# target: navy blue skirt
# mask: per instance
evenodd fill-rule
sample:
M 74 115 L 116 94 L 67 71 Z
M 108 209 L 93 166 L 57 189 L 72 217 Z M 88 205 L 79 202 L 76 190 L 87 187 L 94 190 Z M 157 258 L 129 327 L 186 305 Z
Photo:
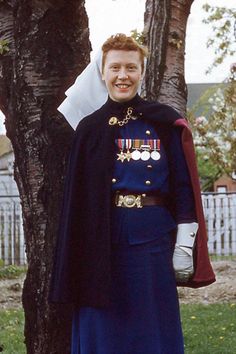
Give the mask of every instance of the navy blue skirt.
M 172 262 L 173 246 L 173 224 L 170 219 L 168 226 L 171 230 L 163 232 L 157 226 L 157 220 L 163 211 L 160 207 L 149 207 L 140 209 L 114 208 L 112 223 L 112 249 L 111 260 L 112 268 L 111 305 L 107 308 L 82 307 L 74 312 L 72 331 L 72 354 L 184 354 L 183 338 L 180 319 L 178 298 Z M 140 235 L 145 224 L 145 231 Z

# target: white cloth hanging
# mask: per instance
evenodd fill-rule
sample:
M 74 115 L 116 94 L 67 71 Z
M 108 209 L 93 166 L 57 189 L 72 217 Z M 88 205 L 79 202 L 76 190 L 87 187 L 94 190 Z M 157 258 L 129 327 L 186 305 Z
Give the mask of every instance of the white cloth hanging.
M 95 57 L 79 76 L 76 78 L 75 82 L 65 93 L 67 97 L 65 99 L 58 108 L 58 111 L 62 113 L 74 130 L 75 130 L 80 120 L 84 117 L 88 115 L 96 110 L 102 106 L 107 100 L 108 94 L 105 83 L 102 79 L 102 50 L 100 50 Z

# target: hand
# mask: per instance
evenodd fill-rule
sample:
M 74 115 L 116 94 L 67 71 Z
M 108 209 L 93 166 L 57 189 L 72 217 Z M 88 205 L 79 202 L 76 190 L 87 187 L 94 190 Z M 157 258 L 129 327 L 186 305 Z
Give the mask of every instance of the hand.
M 198 228 L 198 225 L 195 221 L 190 223 L 186 223 L 178 224 L 177 232 L 176 241 L 173 257 L 173 265 L 175 272 L 176 280 L 180 282 L 187 282 L 194 272 L 193 261 L 193 249 Z
M 191 248 L 180 246 L 176 243 L 173 256 L 173 265 L 175 273 L 176 280 L 180 282 L 187 282 L 191 276 L 192 276 L 194 271 L 193 262 L 193 252 Z

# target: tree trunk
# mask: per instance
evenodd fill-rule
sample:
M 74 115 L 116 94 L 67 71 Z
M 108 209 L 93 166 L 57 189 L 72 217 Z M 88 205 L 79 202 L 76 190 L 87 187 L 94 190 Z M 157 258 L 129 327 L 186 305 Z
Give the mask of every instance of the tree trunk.
M 148 59 L 145 80 L 145 95 L 148 99 L 155 100 L 171 105 L 184 116 L 186 112 L 187 90 L 184 75 L 184 63 L 185 45 L 186 25 L 188 17 L 193 0 L 146 0 L 146 9 L 144 19 L 145 24 L 144 29 L 145 40 L 149 50 L 150 55 Z
M 25 312 L 25 331 L 27 354 L 68 354 L 71 328 L 71 309 L 67 306 L 49 306 L 47 302 L 54 247 L 61 200 L 66 159 L 73 134 L 72 130 L 56 109 L 64 97 L 64 91 L 88 62 L 90 49 L 87 15 L 84 6 L 84 1 L 52 0 L 43 1 L 33 0 L 9 1 L 0 2 L 0 39 L 8 39 L 9 51 L 0 56 L 0 108 L 6 116 L 6 123 L 7 135 L 11 140 L 15 156 L 15 163 L 14 172 L 22 203 L 25 239 L 28 263 L 28 270 L 23 292 L 23 304 Z

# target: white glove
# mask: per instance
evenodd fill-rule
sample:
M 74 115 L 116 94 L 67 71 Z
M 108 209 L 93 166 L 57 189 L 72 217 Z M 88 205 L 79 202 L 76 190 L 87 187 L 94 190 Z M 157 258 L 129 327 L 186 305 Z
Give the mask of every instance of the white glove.
M 194 271 L 193 262 L 193 249 L 197 231 L 198 229 L 198 224 L 194 222 L 193 223 L 183 224 L 179 224 L 178 227 L 175 247 L 173 257 L 173 265 L 175 272 L 176 280 L 180 282 L 187 282 L 192 275 Z

